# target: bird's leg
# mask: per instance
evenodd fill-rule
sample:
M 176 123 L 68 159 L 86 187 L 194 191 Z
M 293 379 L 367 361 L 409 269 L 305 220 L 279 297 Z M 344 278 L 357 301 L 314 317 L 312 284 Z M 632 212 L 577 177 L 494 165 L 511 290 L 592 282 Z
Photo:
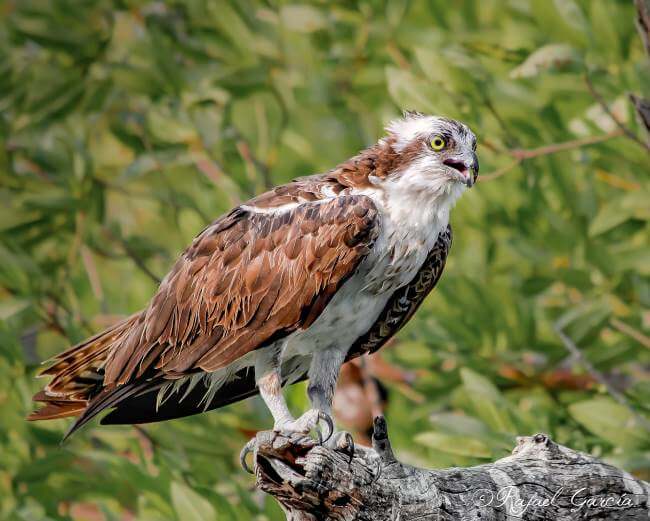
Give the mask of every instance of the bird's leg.
M 270 411 L 274 420 L 274 430 L 279 431 L 282 426 L 293 421 L 293 418 L 288 408 L 282 391 L 280 370 L 277 368 L 268 372 L 263 376 L 257 380 L 257 384 L 260 391 L 260 394 Z
M 279 370 L 274 370 L 269 372 L 257 381 L 260 393 L 272 414 L 274 419 L 274 425 L 273 430 L 286 436 L 290 436 L 295 433 L 303 434 L 307 434 L 316 428 L 321 419 L 325 421 L 329 427 L 328 432 L 328 438 L 333 431 L 333 423 L 330 417 L 325 415 L 316 409 L 311 409 L 305 413 L 299 418 L 294 420 L 287 406 L 281 387 L 281 379 Z M 318 433 L 319 441 L 323 439 L 320 430 Z
M 341 366 L 345 359 L 346 351 L 341 349 L 329 348 L 318 352 L 314 354 L 309 371 L 309 382 L 307 391 L 314 410 L 318 411 L 331 419 L 331 412 L 333 397 Z M 354 446 L 351 435 L 343 430 L 335 433 L 333 427 L 326 442 L 329 447 L 345 450 L 354 451 Z
M 261 396 L 273 416 L 274 422 L 274 431 L 278 432 L 282 430 L 284 426 L 290 424 L 294 421 L 286 403 L 282 390 L 281 366 L 280 362 L 283 345 L 268 348 L 259 352 L 255 361 L 255 380 Z M 254 473 L 246 462 L 246 458 L 249 453 L 255 453 L 258 437 L 254 437 L 245 445 L 240 454 L 240 462 L 243 468 L 250 473 Z
M 266 349 L 260 350 L 255 360 L 255 378 L 260 394 L 271 413 L 274 420 L 274 430 L 285 423 L 292 421 L 293 418 L 288 408 L 282 392 L 281 363 L 281 355 L 285 344 L 277 344 Z
M 309 381 L 307 391 L 310 400 L 314 408 L 323 412 L 324 414 L 331 415 L 332 402 L 335 389 L 341 366 L 345 357 L 345 352 L 339 349 L 330 348 L 323 350 L 317 351 L 313 356 L 308 375 Z
M 329 428 L 325 441 L 333 442 L 334 425 L 331 416 L 331 406 L 335 387 L 341 365 L 345 357 L 345 352 L 339 352 L 331 349 L 317 353 L 313 357 L 309 372 L 308 394 L 313 407 L 299 418 L 294 420 L 287 406 L 282 390 L 281 367 L 279 362 L 281 355 L 281 348 L 259 353 L 255 363 L 255 379 L 261 395 L 274 418 L 274 426 L 273 430 L 290 438 L 293 433 L 307 434 L 317 427 L 320 419 L 324 420 Z M 242 467 L 249 472 L 252 472 L 246 461 L 247 454 L 255 451 L 256 438 L 252 438 L 242 450 L 240 456 Z M 349 433 L 340 433 L 345 439 L 351 441 L 347 446 L 354 450 L 354 446 Z M 339 442 L 333 446 L 340 449 L 343 445 Z M 318 431 L 320 443 L 323 435 Z
M 284 434 L 298 433 L 306 434 L 317 428 L 321 419 L 328 425 L 328 430 L 325 436 L 325 442 L 333 435 L 334 427 L 331 416 L 331 406 L 335 387 L 341 365 L 345 357 L 345 352 L 338 349 L 330 348 L 316 352 L 313 356 L 309 372 L 308 396 L 313 407 L 295 420 L 291 416 L 287 408 L 281 390 L 279 368 L 276 368 L 272 371 L 267 370 L 262 377 L 258 379 L 258 385 L 262 396 L 274 417 L 274 430 Z M 323 436 L 318 430 L 319 440 L 323 440 Z
M 318 410 L 310 410 L 295 421 L 287 406 L 282 390 L 281 364 L 280 363 L 281 355 L 284 345 L 279 345 L 266 351 L 261 351 L 256 360 L 255 365 L 256 381 L 262 397 L 273 416 L 274 420 L 273 430 L 288 436 L 294 433 L 307 434 L 316 428 L 320 419 L 324 419 L 330 426 L 329 433 L 332 431 L 330 418 L 319 414 Z

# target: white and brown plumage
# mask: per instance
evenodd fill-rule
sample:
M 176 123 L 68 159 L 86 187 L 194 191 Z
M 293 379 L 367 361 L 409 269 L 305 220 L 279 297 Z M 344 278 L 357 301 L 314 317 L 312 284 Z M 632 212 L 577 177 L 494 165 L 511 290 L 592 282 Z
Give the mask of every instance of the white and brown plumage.
M 54 376 L 48 385 L 33 398 L 46 404 L 29 417 L 34 420 L 78 416 L 70 434 L 105 409 L 111 410 L 101 423 L 145 423 L 185 416 L 223 406 L 260 392 L 274 417 L 276 429 L 306 431 L 313 427 L 320 413 L 329 414 L 339 368 L 345 360 L 379 348 L 405 324 L 440 278 L 451 243 L 449 212 L 463 191 L 474 184 L 478 171 L 475 136 L 464 124 L 448 119 L 411 113 L 389 125 L 387 137 L 328 173 L 299 179 L 252 199 L 206 227 L 176 262 L 147 308 L 54 358 L 52 365 L 41 374 Z M 308 393 L 314 408 L 295 421 L 287 409 L 280 387 L 309 378 Z

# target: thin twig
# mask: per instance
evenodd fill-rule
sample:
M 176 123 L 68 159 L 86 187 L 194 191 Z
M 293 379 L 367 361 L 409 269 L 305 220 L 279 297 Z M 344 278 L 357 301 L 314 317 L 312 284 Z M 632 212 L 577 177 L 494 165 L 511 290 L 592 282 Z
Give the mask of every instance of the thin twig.
M 616 130 L 602 135 L 590 136 L 553 144 L 533 149 L 520 149 L 510 151 L 510 155 L 515 158 L 524 160 L 554 154 L 560 152 L 597 144 L 621 136 L 623 132 L 620 130 Z
M 513 161 L 507 165 L 502 168 L 488 174 L 481 175 L 478 179 L 482 182 L 486 181 L 490 181 L 500 177 L 504 175 L 518 166 L 522 163 L 523 159 L 518 159 Z
M 630 404 L 623 394 L 613 387 L 606 377 L 592 365 L 579 348 L 573 341 L 562 329 L 558 324 L 554 324 L 554 329 L 571 355 L 590 373 L 592 377 L 602 385 L 607 391 L 610 396 L 620 404 L 629 410 L 638 422 L 646 428 L 650 430 L 650 422 L 638 414 L 634 408 Z
M 616 130 L 606 134 L 595 136 L 591 136 L 548 145 L 542 147 L 531 149 L 515 149 L 507 152 L 510 156 L 514 158 L 514 161 L 502 168 L 494 172 L 480 176 L 478 180 L 485 181 L 489 181 L 500 177 L 506 173 L 520 165 L 523 161 L 539 157 L 546 156 L 565 151 L 592 145 L 607 141 L 622 136 L 623 130 Z
M 650 338 L 628 324 L 622 321 L 615 318 L 610 319 L 610 323 L 614 328 L 632 338 L 645 347 L 650 349 Z
M 637 135 L 615 116 L 602 96 L 596 90 L 588 73 L 586 73 L 584 77 L 588 89 L 591 95 L 604 111 L 622 132 L 626 136 L 646 150 L 650 150 L 650 144 L 643 142 Z
M 143 427 L 137 424 L 133 424 L 132 426 L 136 432 L 150 444 L 152 451 L 160 446 L 160 442 L 154 437 Z
M 118 236 L 117 240 L 121 243 L 122 247 L 127 255 L 143 273 L 144 273 L 153 281 L 158 285 L 161 283 L 161 279 L 157 276 L 148 268 L 144 262 L 131 248 L 126 240 Z
M 386 50 L 388 54 L 399 67 L 404 70 L 409 70 L 410 66 L 409 62 L 397 45 L 393 41 L 389 41 L 386 46 Z

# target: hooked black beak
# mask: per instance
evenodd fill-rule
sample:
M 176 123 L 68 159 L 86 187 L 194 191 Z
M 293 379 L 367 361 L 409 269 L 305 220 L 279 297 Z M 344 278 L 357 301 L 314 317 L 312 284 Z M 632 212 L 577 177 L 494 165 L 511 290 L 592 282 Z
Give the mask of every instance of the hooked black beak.
M 477 154 L 474 151 L 472 154 L 472 164 L 470 170 L 470 176 L 472 179 L 472 183 L 473 185 L 476 181 L 478 177 L 479 173 L 479 162 Z

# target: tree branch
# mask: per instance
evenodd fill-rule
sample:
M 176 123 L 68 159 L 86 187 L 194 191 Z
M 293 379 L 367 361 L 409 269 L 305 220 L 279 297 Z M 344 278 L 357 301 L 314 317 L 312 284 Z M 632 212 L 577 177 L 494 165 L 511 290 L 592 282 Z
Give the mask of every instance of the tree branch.
M 556 143 L 541 147 L 532 149 L 516 149 L 507 151 L 507 154 L 514 158 L 514 161 L 499 170 L 480 176 L 478 180 L 485 181 L 489 181 L 502 176 L 518 166 L 525 160 L 546 156 L 565 151 L 593 145 L 613 139 L 621 136 L 625 133 L 620 129 L 606 134 L 595 136 L 589 136 L 564 142 Z
M 616 318 L 612 318 L 609 323 L 616 329 L 622 333 L 627 335 L 635 340 L 646 348 L 650 349 L 650 338 L 628 324 Z
M 630 404 L 623 394 L 613 387 L 607 378 L 599 371 L 590 362 L 575 343 L 563 330 L 559 324 L 555 324 L 554 328 L 567 350 L 573 357 L 577 361 L 588 371 L 590 375 L 604 387 L 610 396 L 620 404 L 627 408 L 638 422 L 641 425 L 650 430 L 650 423 L 644 417 L 640 416 Z
M 605 100 L 597 91 L 594 86 L 588 73 L 586 73 L 584 77 L 588 89 L 591 95 L 594 99 L 601 107 L 603 110 L 622 132 L 627 137 L 639 145 L 646 150 L 650 150 L 650 144 L 645 143 L 630 129 L 619 120 L 611 110 Z
M 255 460 L 257 486 L 278 500 L 290 521 L 312 521 L 330 519 L 342 521 L 441 520 L 484 521 L 489 520 L 547 520 L 608 519 L 647 520 L 649 513 L 650 484 L 635 478 L 625 472 L 585 454 L 577 452 L 557 444 L 544 434 L 519 438 L 512 454 L 493 463 L 465 469 L 424 470 L 400 463 L 394 456 L 383 417 L 375 418 L 373 449 L 359 448 L 351 459 L 345 449 L 332 449 L 317 445 L 311 438 L 299 437 L 290 439 L 268 431 L 258 433 Z

